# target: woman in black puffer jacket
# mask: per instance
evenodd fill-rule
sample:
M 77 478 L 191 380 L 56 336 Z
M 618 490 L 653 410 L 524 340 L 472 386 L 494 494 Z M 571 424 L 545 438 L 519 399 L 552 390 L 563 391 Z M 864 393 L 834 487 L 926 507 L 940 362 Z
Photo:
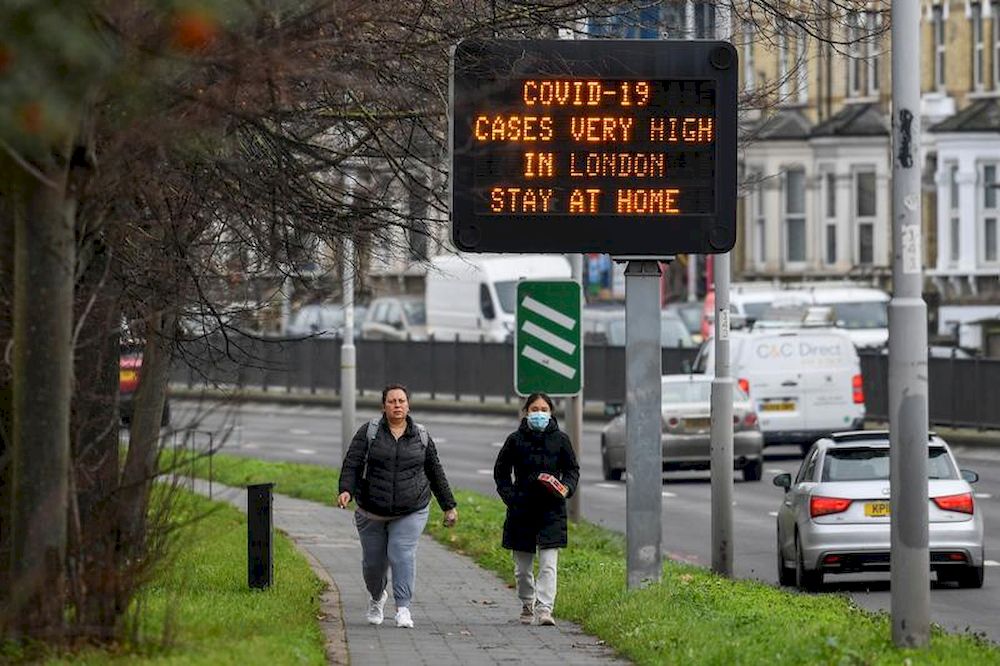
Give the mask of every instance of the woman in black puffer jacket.
M 533 393 L 524 402 L 524 416 L 518 429 L 509 435 L 497 457 L 494 469 L 494 477 L 498 493 L 507 506 L 502 543 L 503 547 L 512 551 L 518 595 L 522 603 L 521 622 L 554 625 L 552 614 L 556 591 L 558 549 L 567 546 L 567 517 L 566 500 L 576 489 L 579 478 L 579 468 L 569 437 L 561 430 L 552 414 L 553 406 L 551 398 L 543 393 Z M 539 557 L 539 571 L 537 585 L 532 573 L 536 549 Z

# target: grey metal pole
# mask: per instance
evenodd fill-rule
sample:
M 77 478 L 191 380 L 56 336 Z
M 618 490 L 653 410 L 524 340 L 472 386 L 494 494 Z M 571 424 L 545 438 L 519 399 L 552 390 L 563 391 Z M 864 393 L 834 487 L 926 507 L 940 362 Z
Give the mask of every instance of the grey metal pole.
M 341 352 L 341 391 L 342 425 L 341 459 L 345 457 L 355 430 L 356 406 L 356 352 L 354 342 L 354 287 L 355 273 L 353 240 L 346 236 L 343 240 L 343 289 L 344 325 Z
M 626 448 L 627 493 L 626 506 L 627 551 L 627 584 L 629 589 L 636 589 L 661 580 L 662 572 L 662 464 L 661 363 L 659 293 L 660 267 L 657 261 L 635 260 L 629 262 L 625 270 L 626 292 Z
M 889 305 L 889 392 L 891 523 L 891 610 L 893 643 L 899 647 L 923 647 L 929 643 L 929 553 L 927 452 L 928 447 L 927 318 L 922 293 L 921 187 L 920 152 L 921 145 L 919 65 L 920 59 L 920 7 L 917 0 L 896 0 L 891 4 L 893 175 L 893 295 Z
M 687 278 L 688 288 L 687 301 L 693 302 L 697 300 L 697 291 L 696 287 L 697 277 L 697 255 L 693 254 L 687 254 Z
M 728 578 L 733 575 L 734 556 L 733 551 L 733 450 L 734 446 L 733 411 L 733 382 L 730 364 L 730 296 L 731 254 L 727 253 L 714 255 L 715 331 L 715 366 L 711 397 L 711 518 L 712 540 L 712 570 Z M 717 26 L 717 37 L 721 40 L 728 40 L 731 36 L 730 14 L 727 8 L 719 12 Z
M 571 440 L 575 456 L 578 462 L 581 460 L 581 452 L 583 409 L 583 388 L 579 394 L 569 398 L 567 408 L 567 433 Z M 582 484 L 578 484 L 577 489 L 569 500 L 568 511 L 568 518 L 576 523 L 582 518 L 581 496 Z M 583 269 L 583 256 L 577 253 L 568 255 L 571 266 L 573 279 L 582 285 Z M 581 298 L 583 293 L 581 288 Z

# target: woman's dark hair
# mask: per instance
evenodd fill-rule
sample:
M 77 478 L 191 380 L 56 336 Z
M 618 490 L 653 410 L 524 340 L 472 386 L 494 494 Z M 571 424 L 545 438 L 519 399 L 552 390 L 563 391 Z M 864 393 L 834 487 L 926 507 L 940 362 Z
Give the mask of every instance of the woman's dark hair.
M 408 389 L 404 385 L 397 383 L 393 383 L 385 386 L 382 392 L 382 404 L 385 404 L 388 393 L 393 390 L 400 390 L 404 392 L 408 402 L 410 397 Z
M 545 392 L 536 392 L 529 395 L 526 399 L 523 405 L 523 411 L 526 412 L 532 403 L 539 399 L 545 400 L 551 412 L 555 412 L 554 404 L 551 398 Z

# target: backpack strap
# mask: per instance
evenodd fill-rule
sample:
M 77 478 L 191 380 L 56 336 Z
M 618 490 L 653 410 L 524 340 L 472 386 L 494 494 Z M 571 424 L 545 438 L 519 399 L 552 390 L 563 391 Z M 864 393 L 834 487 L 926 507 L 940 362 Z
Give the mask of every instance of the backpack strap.
M 362 481 L 367 478 L 368 466 L 368 461 L 372 444 L 376 436 L 380 424 L 381 418 L 373 418 L 368 424 L 367 428 L 366 439 L 367 445 L 365 451 L 363 467 L 361 477 Z
M 418 423 L 414 423 L 415 428 L 416 428 L 421 442 L 422 448 L 426 449 L 429 440 L 429 436 L 427 430 L 423 425 Z

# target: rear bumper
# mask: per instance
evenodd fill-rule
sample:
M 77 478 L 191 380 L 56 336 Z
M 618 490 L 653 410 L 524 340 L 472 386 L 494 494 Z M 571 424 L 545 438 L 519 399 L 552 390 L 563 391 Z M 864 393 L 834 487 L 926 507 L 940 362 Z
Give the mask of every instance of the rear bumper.
M 815 524 L 810 522 L 808 528 L 799 529 L 805 567 L 811 569 L 819 569 L 828 573 L 844 573 L 864 571 L 889 571 L 890 527 L 888 523 L 869 525 L 850 524 L 846 525 Z M 969 565 L 982 567 L 984 559 L 983 534 L 981 520 L 974 519 L 968 521 L 945 523 L 930 523 L 929 528 L 929 548 L 932 569 Z M 953 552 L 965 555 L 965 560 L 953 560 L 950 556 Z M 825 562 L 827 556 L 838 556 L 836 562 Z
M 664 470 L 691 469 L 706 469 L 710 468 L 711 452 L 711 439 L 709 433 L 693 435 L 674 435 L 668 434 L 661 437 Z M 751 462 L 762 461 L 763 437 L 759 431 L 741 431 L 734 433 L 734 469 L 741 469 Z M 614 446 L 610 445 L 605 448 L 610 468 L 619 469 L 626 469 L 626 451 L 624 446 Z

